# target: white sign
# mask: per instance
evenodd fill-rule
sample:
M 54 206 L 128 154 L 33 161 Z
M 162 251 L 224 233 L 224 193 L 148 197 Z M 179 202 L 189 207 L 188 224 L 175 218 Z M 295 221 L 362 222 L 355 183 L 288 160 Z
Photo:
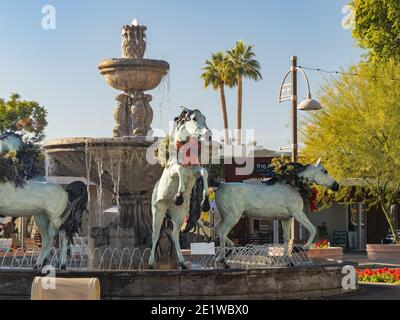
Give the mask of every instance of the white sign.
M 211 243 L 191 243 L 191 254 L 194 255 L 215 255 L 215 243 L 213 242 L 209 242 Z
M 282 86 L 281 93 L 279 100 L 279 102 L 281 102 L 291 100 L 292 94 L 292 85 L 291 83 L 287 83 Z

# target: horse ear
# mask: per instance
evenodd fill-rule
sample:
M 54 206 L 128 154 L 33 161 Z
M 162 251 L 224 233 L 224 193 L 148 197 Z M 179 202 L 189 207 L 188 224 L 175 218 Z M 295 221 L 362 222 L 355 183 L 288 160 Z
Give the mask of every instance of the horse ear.
M 318 167 L 321 163 L 321 158 L 319 158 L 315 165 L 315 167 Z
M 190 110 L 187 108 L 183 106 L 181 106 L 182 112 L 183 113 L 188 113 Z

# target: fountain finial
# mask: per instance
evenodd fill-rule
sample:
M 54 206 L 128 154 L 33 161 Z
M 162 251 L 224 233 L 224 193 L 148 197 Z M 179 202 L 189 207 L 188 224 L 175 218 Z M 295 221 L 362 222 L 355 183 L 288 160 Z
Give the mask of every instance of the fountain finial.
M 145 32 L 148 28 L 145 26 L 139 25 L 138 21 L 135 17 L 132 21 L 132 25 L 127 25 L 122 28 L 122 54 L 123 58 L 138 59 L 143 59 L 146 49 L 146 40 L 147 40 Z

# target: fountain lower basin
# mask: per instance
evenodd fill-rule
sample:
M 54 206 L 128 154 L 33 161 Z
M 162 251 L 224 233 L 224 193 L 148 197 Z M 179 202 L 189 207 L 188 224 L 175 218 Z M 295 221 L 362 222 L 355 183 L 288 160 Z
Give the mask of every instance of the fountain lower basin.
M 157 164 L 152 164 L 147 161 L 146 155 L 155 140 L 144 137 L 123 137 L 119 138 L 67 138 L 47 141 L 43 146 L 46 154 L 51 159 L 52 165 L 50 176 L 66 176 L 80 178 L 86 178 L 88 185 L 95 187 L 90 191 L 88 224 L 89 245 L 93 248 L 108 246 L 117 248 L 130 247 L 146 248 L 150 245 L 151 231 L 151 195 L 155 184 L 161 175 L 163 169 Z
M 117 271 L 113 272 L 61 271 L 57 272 L 57 277 L 66 278 L 90 278 L 94 277 L 99 279 L 101 288 L 101 299 L 110 300 L 118 299 L 133 300 L 167 300 L 171 299 L 204 300 L 290 299 L 302 299 L 326 297 L 346 293 L 341 284 L 343 276 L 341 272 L 343 265 L 333 264 L 329 266 L 315 266 L 273 269 L 236 270 L 166 271 Z M 11 271 L 0 270 L 0 299 L 29 299 L 32 283 L 35 276 L 44 276 L 40 272 L 31 270 Z

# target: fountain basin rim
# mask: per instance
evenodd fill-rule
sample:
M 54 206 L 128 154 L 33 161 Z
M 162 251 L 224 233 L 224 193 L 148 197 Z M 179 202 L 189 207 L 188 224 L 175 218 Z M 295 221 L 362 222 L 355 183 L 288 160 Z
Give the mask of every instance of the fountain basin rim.
M 170 68 L 169 63 L 163 60 L 145 59 L 140 59 L 118 58 L 109 58 L 111 59 L 106 59 L 101 62 L 98 67 L 101 71 L 102 74 L 110 72 L 116 69 L 142 69 L 146 70 L 153 69 L 158 70 L 166 73 Z
M 104 77 L 108 85 L 109 85 L 115 89 L 124 91 L 128 93 L 141 92 L 152 90 L 158 86 L 163 78 L 168 74 L 169 69 L 169 65 L 167 62 L 160 60 L 138 59 L 115 58 L 104 60 L 99 66 L 100 72 Z
M 128 148 L 139 147 L 148 147 L 163 138 L 153 137 L 150 139 L 146 137 L 142 137 L 131 137 L 109 138 L 98 138 L 80 137 L 68 138 L 54 139 L 46 141 L 43 145 L 44 150 L 47 152 L 54 152 L 63 150 L 64 151 L 69 150 L 71 151 L 87 147 L 93 148 L 98 147 L 124 147 Z

